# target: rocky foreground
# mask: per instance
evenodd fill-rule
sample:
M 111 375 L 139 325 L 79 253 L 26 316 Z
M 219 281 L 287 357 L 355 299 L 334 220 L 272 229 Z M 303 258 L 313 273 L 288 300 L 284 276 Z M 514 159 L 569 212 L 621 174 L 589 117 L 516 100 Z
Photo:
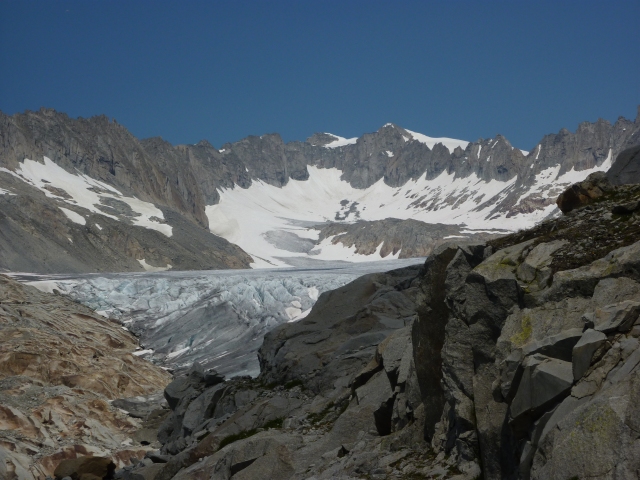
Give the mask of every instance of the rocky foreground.
M 322 294 L 309 315 L 297 323 L 281 325 L 267 334 L 259 354 L 261 369 L 259 378 L 237 377 L 227 381 L 213 371 L 204 371 L 198 364 L 168 385 L 164 394 L 171 412 L 157 432 L 162 449 L 138 464 L 114 473 L 120 479 L 327 479 L 331 478 L 582 479 L 636 479 L 640 471 L 640 231 L 640 187 L 597 173 L 558 199 L 565 216 L 542 223 L 536 228 L 479 245 L 441 246 L 423 266 L 364 276 L 341 288 Z
M 109 457 L 117 467 L 131 464 L 131 458 L 140 459 L 151 449 L 156 436 L 140 430 L 141 422 L 110 404 L 115 398 L 149 395 L 162 391 L 171 378 L 167 372 L 132 354 L 138 347 L 137 339 L 117 323 L 96 315 L 93 311 L 64 297 L 44 293 L 0 275 L 0 411 L 0 479 L 41 479 L 53 474 L 56 467 L 63 460 L 89 455 Z

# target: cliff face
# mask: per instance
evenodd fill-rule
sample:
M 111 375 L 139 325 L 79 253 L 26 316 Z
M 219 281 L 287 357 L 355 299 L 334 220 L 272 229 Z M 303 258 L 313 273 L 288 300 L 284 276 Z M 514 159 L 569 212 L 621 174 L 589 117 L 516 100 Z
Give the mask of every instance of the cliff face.
M 209 198 L 202 195 L 198 182 L 207 184 L 208 180 L 199 167 L 203 161 L 202 154 L 194 159 L 165 143 L 149 141 L 147 148 L 123 127 L 105 117 L 75 120 L 49 109 L 10 117 L 0 114 L 0 193 L 0 269 L 39 272 L 135 271 L 153 267 L 186 269 L 209 268 L 246 268 L 251 260 L 242 250 L 208 232 L 203 203 Z M 189 161 L 196 166 L 189 169 Z
M 525 231 L 477 245 L 442 245 L 422 266 L 365 276 L 339 289 L 323 294 L 307 317 L 295 323 L 282 325 L 267 334 L 260 352 L 261 373 L 258 379 L 243 378 L 221 383 L 214 374 L 195 367 L 172 382 L 164 393 L 173 412 L 158 433 L 165 453 L 172 456 L 156 478 L 338 478 L 485 478 L 489 479 L 634 478 L 640 466 L 636 440 L 640 401 L 640 185 L 609 186 L 562 216 Z

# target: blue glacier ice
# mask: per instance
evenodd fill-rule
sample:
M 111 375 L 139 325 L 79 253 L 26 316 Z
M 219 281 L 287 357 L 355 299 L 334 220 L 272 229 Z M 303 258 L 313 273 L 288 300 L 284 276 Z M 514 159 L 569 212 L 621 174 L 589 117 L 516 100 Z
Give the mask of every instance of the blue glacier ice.
M 320 294 L 339 287 L 364 274 L 383 271 L 424 262 L 422 258 L 364 263 L 325 263 L 308 268 L 287 268 L 264 270 L 178 271 L 173 272 L 69 275 L 16 275 L 17 278 L 45 291 L 58 290 L 103 315 L 119 321 L 140 339 L 141 350 L 135 353 L 171 370 L 180 370 L 198 361 L 206 368 L 214 368 L 227 376 L 244 375 L 256 376 L 260 371 L 256 353 L 266 332 L 278 325 L 304 318 Z

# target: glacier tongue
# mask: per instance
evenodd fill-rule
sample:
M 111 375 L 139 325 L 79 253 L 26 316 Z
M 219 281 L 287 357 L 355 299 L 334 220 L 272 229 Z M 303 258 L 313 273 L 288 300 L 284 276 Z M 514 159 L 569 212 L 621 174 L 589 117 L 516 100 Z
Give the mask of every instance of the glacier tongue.
M 182 369 L 197 361 L 207 368 L 215 368 L 226 376 L 243 375 L 255 376 L 260 372 L 256 354 L 265 333 L 280 324 L 304 318 L 318 298 L 319 294 L 339 287 L 364 274 L 388 270 L 421 263 L 424 259 L 414 258 L 403 260 L 383 261 L 355 264 L 325 262 L 314 268 L 297 268 L 262 270 L 234 270 L 187 272 L 165 272 L 138 274 L 64 275 L 41 276 L 28 274 L 18 275 L 19 279 L 45 291 L 56 289 L 102 314 L 118 320 L 140 338 L 141 347 L 148 352 L 135 352 L 156 363 L 172 369 Z

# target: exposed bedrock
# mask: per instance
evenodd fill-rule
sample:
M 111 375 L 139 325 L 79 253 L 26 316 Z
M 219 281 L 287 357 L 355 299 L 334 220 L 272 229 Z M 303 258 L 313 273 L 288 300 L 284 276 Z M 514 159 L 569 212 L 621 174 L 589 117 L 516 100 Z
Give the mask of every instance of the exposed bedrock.
M 0 275 L 0 416 L 0 479 L 39 480 L 55 473 L 60 479 L 81 468 L 82 461 L 74 461 L 81 456 L 107 457 L 85 468 L 85 474 L 116 469 L 142 458 L 156 440 L 155 434 L 144 436 L 143 425 L 150 413 L 149 399 L 160 394 L 170 380 L 170 374 L 133 354 L 138 346 L 137 340 L 119 324 L 97 315 L 93 311 L 62 296 L 44 293 Z M 133 398 L 127 403 L 110 402 L 121 397 Z M 136 416 L 128 416 L 121 409 L 136 411 Z M 145 405 L 134 408 L 135 399 Z M 56 469 L 66 459 L 71 461 Z
M 429 255 L 441 245 L 451 242 L 451 237 L 461 241 L 467 236 L 473 238 L 473 242 L 495 238 L 498 234 L 475 232 L 471 235 L 464 233 L 465 228 L 458 225 L 432 224 L 412 219 L 399 220 L 394 217 L 382 220 L 374 221 L 358 221 L 350 224 L 340 223 L 331 223 L 320 227 L 319 241 L 332 236 L 332 243 L 341 243 L 347 247 L 355 246 L 355 254 L 371 255 L 380 249 L 380 256 L 385 257 L 391 255 L 403 258 L 425 257 Z
M 22 193 L 18 195 L 0 195 L 0 270 L 24 272 L 53 273 L 121 272 L 154 269 L 196 270 L 201 269 L 247 268 L 252 260 L 242 249 L 194 224 L 175 211 L 164 210 L 165 219 L 173 226 L 173 235 L 168 237 L 157 231 L 91 213 L 80 206 L 69 206 L 70 211 L 87 216 L 84 225 L 71 221 L 50 198 L 21 182 L 16 182 L 16 191 L 19 187 Z
M 634 235 L 640 223 L 640 213 L 612 214 L 615 206 L 640 200 L 638 185 L 615 187 L 594 203 L 532 229 L 478 245 L 442 245 L 422 266 L 363 276 L 339 289 L 323 293 L 307 317 L 295 323 L 281 325 L 267 334 L 260 352 L 261 373 L 257 380 L 245 377 L 225 380 L 197 365 L 174 380 L 164 393 L 173 411 L 160 428 L 161 454 L 169 457 L 155 479 L 236 478 L 405 478 L 507 479 L 636 478 L 640 463 L 638 436 L 640 412 L 640 243 Z M 576 236 L 577 222 L 583 237 L 592 237 L 601 227 L 612 232 L 584 246 Z

